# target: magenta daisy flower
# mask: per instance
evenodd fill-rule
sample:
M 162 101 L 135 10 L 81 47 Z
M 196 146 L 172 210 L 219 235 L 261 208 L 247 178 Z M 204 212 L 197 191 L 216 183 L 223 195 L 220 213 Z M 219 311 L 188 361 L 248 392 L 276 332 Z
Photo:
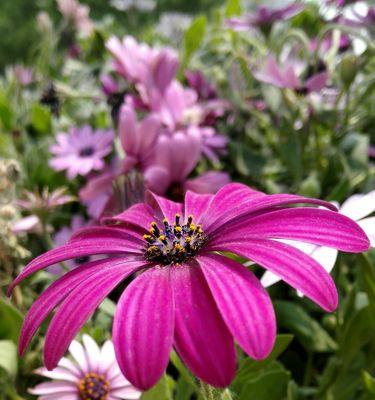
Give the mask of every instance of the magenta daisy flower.
M 44 377 L 52 379 L 52 381 L 39 384 L 33 388 L 29 389 L 29 393 L 38 396 L 39 400 L 57 399 L 60 400 L 103 400 L 138 399 L 141 395 L 140 391 L 134 388 L 124 377 L 121 373 L 116 360 L 113 345 L 111 341 L 106 341 L 100 349 L 96 343 L 89 335 L 83 335 L 83 346 L 77 341 L 73 340 L 68 350 L 73 359 L 62 358 L 55 369 L 50 371 L 44 368 L 37 369 L 35 373 Z
M 71 128 L 69 134 L 61 133 L 57 134 L 57 144 L 52 145 L 50 148 L 51 153 L 55 155 L 49 162 L 50 166 L 57 171 L 66 170 L 68 179 L 73 179 L 78 175 L 84 176 L 93 170 L 100 170 L 104 168 L 105 164 L 103 159 L 111 152 L 114 135 L 113 130 L 99 130 L 93 131 L 89 125 L 85 125 L 80 128 Z
M 19 349 L 22 355 L 42 321 L 57 307 L 45 337 L 44 360 L 47 369 L 55 368 L 72 340 L 104 298 L 121 282 L 130 276 L 136 275 L 120 297 L 114 318 L 113 335 L 116 357 L 121 370 L 129 381 L 140 389 L 148 389 L 159 380 L 167 366 L 172 346 L 196 376 L 214 386 L 223 387 L 229 385 L 235 375 L 236 363 L 235 341 L 248 355 L 257 360 L 267 357 L 273 346 L 276 333 L 275 316 L 270 298 L 254 274 L 240 263 L 226 256 L 229 252 L 247 258 L 271 271 L 326 310 L 333 311 L 339 302 L 334 281 L 319 263 L 298 249 L 277 240 L 287 239 L 331 247 L 348 252 L 361 252 L 369 249 L 369 241 L 362 229 L 352 220 L 338 213 L 331 203 L 289 194 L 267 195 L 240 184 L 227 184 L 215 195 L 203 195 L 187 192 L 184 204 L 173 202 L 151 194 L 153 206 L 138 203 L 117 216 L 103 221 L 107 226 L 85 228 L 74 235 L 68 244 L 52 250 L 31 261 L 11 285 L 9 292 L 18 284 L 33 273 L 64 260 L 97 254 L 107 254 L 105 259 L 85 264 L 69 272 L 50 286 L 34 303 L 26 316 L 20 337 Z M 294 207 L 298 204 L 307 204 L 311 207 Z M 322 206 L 326 209 L 310 206 Z

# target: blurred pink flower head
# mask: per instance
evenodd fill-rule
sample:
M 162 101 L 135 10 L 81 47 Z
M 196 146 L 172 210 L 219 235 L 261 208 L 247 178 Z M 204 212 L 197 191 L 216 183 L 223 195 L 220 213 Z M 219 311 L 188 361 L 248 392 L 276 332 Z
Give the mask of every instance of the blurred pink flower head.
M 199 128 L 191 126 L 185 130 L 171 133 L 167 132 L 160 134 L 156 145 L 155 152 L 154 161 L 144 172 L 146 186 L 152 191 L 162 195 L 167 194 L 168 197 L 177 200 L 181 200 L 188 189 L 196 191 L 200 193 L 215 193 L 220 187 L 229 182 L 229 177 L 227 173 L 211 172 L 194 179 L 188 179 L 189 174 L 193 171 L 201 157 L 202 151 L 202 140 L 201 131 Z
M 90 8 L 86 5 L 80 4 L 78 0 L 57 0 L 58 9 L 65 19 L 73 23 L 76 29 L 86 35 L 90 34 L 94 27 L 93 23 L 89 16 Z
M 146 88 L 146 91 L 156 91 L 163 93 L 166 88 L 174 78 L 179 64 L 178 58 L 174 50 L 167 48 L 160 49 L 152 48 L 144 43 L 138 43 L 132 36 L 125 36 L 122 41 L 116 37 L 112 36 L 106 43 L 107 48 L 114 58 L 114 66 L 116 71 L 126 79 L 131 82 L 136 84 L 140 84 Z
M 253 273 L 241 264 L 225 255 L 230 252 L 249 259 L 274 273 L 327 311 L 335 311 L 338 301 L 338 294 L 333 280 L 320 264 L 298 249 L 274 239 L 287 239 L 335 248 L 342 251 L 357 253 L 369 249 L 369 240 L 358 224 L 349 218 L 336 212 L 333 205 L 324 201 L 286 194 L 267 195 L 240 184 L 228 184 L 214 195 L 203 195 L 187 192 L 184 203 L 177 203 L 152 194 L 150 204 L 138 203 L 115 217 L 103 220 L 107 226 L 89 227 L 78 231 L 66 245 L 53 249 L 31 261 L 9 287 L 9 295 L 15 286 L 34 273 L 61 261 L 100 254 L 107 258 L 81 265 L 53 283 L 34 303 L 25 318 L 20 336 L 19 351 L 23 354 L 40 325 L 56 307 L 45 337 L 44 360 L 47 370 L 54 370 L 76 335 L 101 302 L 114 288 L 133 274 L 138 273 L 121 295 L 114 317 L 113 336 L 116 359 L 125 377 L 139 389 L 145 390 L 157 383 L 165 371 L 173 347 L 190 370 L 203 381 L 218 387 L 229 386 L 235 374 L 236 364 L 235 341 L 252 359 L 261 360 L 268 356 L 274 346 L 276 331 L 275 313 L 269 296 Z
M 105 167 L 104 157 L 108 155 L 112 150 L 112 145 L 115 133 L 111 130 L 99 130 L 93 131 L 89 125 L 85 125 L 79 128 L 75 127 L 70 129 L 69 133 L 59 133 L 57 136 L 57 143 L 50 147 L 50 151 L 54 155 L 49 162 L 50 166 L 57 171 L 66 170 L 68 179 L 73 179 L 78 175 L 86 176 L 90 172 L 94 170 L 101 170 Z
M 49 371 L 45 368 L 40 368 L 35 371 L 36 374 L 52 380 L 37 385 L 33 388 L 29 389 L 29 393 L 38 397 L 39 400 L 55 399 L 64 400 L 82 400 L 125 399 L 127 400 L 140 398 L 141 392 L 134 388 L 122 375 L 116 360 L 112 341 L 106 341 L 101 349 L 89 335 L 83 334 L 83 346 L 78 341 L 73 340 L 69 348 L 69 352 L 72 358 L 62 358 L 55 369 Z
M 153 97 L 151 104 L 151 108 L 160 118 L 169 132 L 193 131 L 195 135 L 200 136 L 201 148 L 201 154 L 205 155 L 214 161 L 218 160 L 217 154 L 225 154 L 226 150 L 227 140 L 224 136 L 219 135 L 214 129 L 203 125 L 208 114 L 211 110 L 208 105 L 198 102 L 198 95 L 192 88 L 185 88 L 177 81 L 173 81 L 162 96 Z M 224 104 L 219 102 L 217 109 L 223 113 Z
M 209 82 L 201 71 L 197 70 L 193 71 L 187 70 L 185 72 L 185 76 L 187 80 L 189 87 L 195 90 L 200 100 L 208 100 L 217 98 L 217 92 L 214 86 Z
M 25 67 L 21 65 L 17 65 L 13 67 L 13 72 L 15 77 L 20 85 L 25 86 L 26 86 L 30 85 L 33 81 L 33 70 L 30 68 Z
M 141 121 L 137 122 L 137 116 L 133 108 L 128 105 L 124 104 L 121 108 L 118 121 L 119 136 L 125 155 L 125 160 L 124 171 L 127 172 L 136 165 L 142 172 L 153 160 L 156 149 L 155 148 L 161 126 L 161 123 L 156 115 L 150 114 Z
M 265 65 L 262 69 L 254 70 L 253 74 L 256 79 L 262 82 L 270 84 L 282 88 L 289 88 L 303 94 L 314 92 L 318 92 L 327 85 L 328 75 L 327 71 L 318 72 L 314 72 L 303 81 L 302 80 L 299 72 L 301 65 L 298 61 L 285 61 L 282 66 L 278 64 L 275 58 L 271 55 L 269 55 L 266 60 Z
M 291 18 L 300 13 L 304 8 L 304 4 L 293 3 L 295 4 L 290 4 L 281 8 L 277 8 L 273 9 L 262 5 L 258 7 L 254 13 L 245 15 L 241 17 L 234 17 L 226 21 L 227 26 L 237 31 L 246 31 L 252 28 L 257 27 L 262 28 L 266 26 L 270 26 L 274 23 L 281 20 L 286 20 Z

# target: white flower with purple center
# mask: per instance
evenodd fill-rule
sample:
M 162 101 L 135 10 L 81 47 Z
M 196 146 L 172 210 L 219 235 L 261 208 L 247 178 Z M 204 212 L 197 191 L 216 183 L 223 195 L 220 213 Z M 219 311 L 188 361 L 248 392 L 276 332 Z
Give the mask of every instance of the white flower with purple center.
M 79 342 L 74 340 L 69 347 L 69 351 L 72 357 L 73 361 L 67 358 L 62 358 L 55 370 L 49 371 L 45 368 L 39 368 L 35 372 L 39 375 L 52 379 L 52 381 L 39 384 L 28 391 L 37 396 L 39 400 L 103 400 L 138 399 L 142 393 L 133 387 L 125 378 L 122 374 L 116 361 L 113 345 L 111 341 L 106 341 L 101 349 L 89 335 L 83 335 L 83 347 Z
M 85 176 L 93 170 L 101 170 L 105 167 L 104 157 L 108 155 L 112 150 L 112 145 L 115 133 L 111 130 L 99 130 L 93 131 L 90 126 L 85 125 L 79 128 L 75 127 L 70 129 L 69 133 L 59 133 L 57 136 L 57 143 L 50 147 L 50 151 L 54 156 L 49 163 L 52 168 L 57 171 L 66 170 L 68 179 L 73 179 L 78 175 Z

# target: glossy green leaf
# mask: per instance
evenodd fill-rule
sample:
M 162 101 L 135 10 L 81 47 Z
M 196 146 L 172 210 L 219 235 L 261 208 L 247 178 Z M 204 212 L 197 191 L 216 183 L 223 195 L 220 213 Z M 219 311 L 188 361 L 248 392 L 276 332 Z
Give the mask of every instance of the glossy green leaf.
M 294 303 L 286 301 L 278 301 L 274 303 L 278 322 L 278 326 L 285 328 L 294 333 L 303 346 L 310 351 L 324 352 L 336 350 L 337 345 L 325 329 L 300 306 Z
M 231 17 L 235 15 L 240 15 L 241 13 L 241 0 L 227 0 L 225 12 L 226 17 Z
M 23 318 L 20 312 L 7 300 L 0 298 L 0 339 L 7 339 L 11 340 L 15 343 L 17 343 L 22 323 Z
M 51 114 L 48 108 L 44 106 L 37 103 L 35 103 L 32 108 L 31 113 L 31 121 L 33 126 L 38 132 L 43 133 L 49 133 L 51 130 Z
M 10 340 L 0 340 L 0 368 L 2 368 L 11 376 L 15 376 L 17 372 L 17 365 L 18 361 L 17 356 L 17 348 L 14 342 Z
M 169 380 L 166 374 L 160 380 L 154 387 L 147 391 L 142 394 L 141 399 L 142 400 L 156 400 L 154 399 L 163 400 L 172 400 L 172 394 L 170 378 Z
M 199 16 L 194 19 L 192 23 L 185 33 L 184 40 L 184 52 L 182 65 L 185 66 L 188 64 L 191 57 L 198 49 L 203 41 L 206 29 L 206 16 Z

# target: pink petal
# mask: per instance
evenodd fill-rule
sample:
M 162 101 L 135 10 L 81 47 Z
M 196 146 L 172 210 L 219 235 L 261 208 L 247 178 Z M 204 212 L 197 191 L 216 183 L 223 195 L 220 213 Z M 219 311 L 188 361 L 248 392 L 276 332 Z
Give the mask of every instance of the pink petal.
M 237 184 L 230 184 L 223 187 L 215 196 L 205 216 L 210 216 L 206 219 L 208 224 L 203 226 L 206 233 L 213 232 L 218 228 L 221 230 L 222 226 L 229 221 L 237 219 L 242 221 L 246 218 L 251 218 L 255 215 L 274 209 L 278 207 L 287 206 L 295 204 L 311 204 L 321 206 L 336 211 L 337 209 L 334 205 L 328 202 L 316 199 L 307 198 L 302 196 L 285 194 L 267 195 L 260 192 L 255 192 L 243 185 Z M 229 186 L 238 185 L 238 189 L 232 192 Z
M 64 301 L 58 309 L 49 326 L 46 336 L 44 348 L 44 360 L 45 364 L 48 369 L 53 369 L 64 354 L 72 340 L 96 308 L 103 300 L 119 283 L 136 270 L 144 266 L 144 261 L 126 261 L 120 260 L 117 266 L 112 265 L 93 274 L 74 289 Z
M 171 223 L 175 220 L 175 216 L 176 214 L 180 214 L 182 216 L 183 209 L 183 205 L 181 203 L 177 203 L 160 196 L 155 195 L 157 194 L 151 193 L 152 197 L 155 201 L 161 212 L 164 217 Z
M 110 259 L 95 261 L 85 264 L 69 272 L 49 286 L 32 305 L 29 310 L 24 319 L 19 340 L 19 351 L 20 355 L 23 355 L 25 351 L 36 331 L 44 320 L 59 303 L 79 284 L 94 273 L 101 270 L 102 268 L 119 262 L 118 258 L 115 259 L 111 258 Z
M 141 203 L 142 204 L 136 204 L 129 208 L 123 212 L 113 217 L 107 218 L 103 218 L 102 222 L 109 225 L 115 224 L 119 224 L 127 226 L 135 226 L 140 228 L 147 232 L 150 227 L 150 225 L 155 219 L 152 208 L 149 205 Z
M 51 265 L 67 260 L 91 255 L 108 254 L 140 254 L 141 249 L 138 242 L 133 240 L 116 239 L 93 240 L 88 240 L 74 241 L 67 244 L 51 250 L 33 259 L 23 270 L 8 288 L 8 295 L 11 295 L 13 288 L 30 275 Z
M 184 213 L 185 219 L 190 215 L 193 215 L 194 219 L 194 223 L 199 223 L 202 215 L 207 209 L 213 197 L 213 196 L 208 194 L 204 195 L 195 193 L 187 190 L 185 197 L 185 209 Z
M 230 384 L 235 374 L 236 364 L 236 355 L 232 337 L 222 318 L 201 270 L 198 265 L 195 263 L 188 266 L 184 265 L 171 268 L 171 275 L 175 304 L 175 347 L 180 356 L 192 372 L 201 379 L 214 386 L 225 387 Z
M 293 247 L 280 242 L 269 240 L 259 240 L 243 240 L 235 242 L 230 242 L 220 245 L 212 246 L 211 250 L 222 251 L 228 251 L 246 257 L 277 275 L 283 280 L 296 289 L 300 291 L 327 311 L 332 311 L 336 309 L 338 301 L 337 289 L 331 277 L 319 263 L 301 251 Z
M 121 297 L 117 306 L 113 328 L 113 335 L 116 357 L 120 367 L 126 378 L 139 389 L 146 390 L 156 384 L 163 374 L 167 366 L 173 342 L 173 301 L 168 268 L 152 268 L 143 273 L 130 284 Z
M 34 373 L 42 376 L 48 378 L 55 380 L 59 380 L 68 382 L 72 382 L 74 384 L 78 383 L 77 382 L 77 377 L 70 371 L 66 369 L 61 367 L 57 367 L 51 371 L 47 370 L 47 369 L 43 367 L 35 370 Z
M 314 75 L 306 81 L 305 85 L 311 93 L 312 92 L 318 92 L 326 86 L 328 78 L 328 73 L 326 72 L 322 72 Z
M 242 184 L 234 183 L 230 183 L 221 188 L 213 198 L 207 211 L 202 217 L 202 223 L 206 229 L 209 226 L 219 218 L 229 211 L 235 206 L 239 205 L 245 201 L 249 201 L 252 197 L 265 196 L 263 193 L 253 190 L 246 186 Z
M 139 246 L 142 246 L 143 242 L 141 238 L 141 234 L 132 230 L 128 226 L 126 230 L 123 226 L 119 227 L 110 226 L 112 227 L 100 226 L 90 226 L 79 229 L 71 236 L 70 242 L 80 240 L 91 240 L 122 239 L 126 242 L 129 241 L 136 243 L 138 242 Z
M 228 328 L 237 342 L 243 350 L 253 358 L 257 360 L 261 360 L 268 356 L 272 349 L 275 341 L 276 333 L 276 325 L 275 316 L 272 303 L 267 293 L 253 273 L 248 270 L 242 265 L 229 258 L 214 254 L 198 256 L 197 260 L 201 267 L 220 312 Z
M 335 248 L 342 251 L 353 252 L 361 252 L 366 251 L 369 247 L 369 241 L 366 235 L 356 222 L 347 217 L 332 211 L 313 208 L 290 208 L 266 213 L 253 218 L 249 221 L 233 223 L 225 227 L 217 234 L 217 238 L 212 241 L 212 243 L 224 243 L 227 241 L 235 241 L 244 237 L 250 238 L 267 238 L 290 239 Z

